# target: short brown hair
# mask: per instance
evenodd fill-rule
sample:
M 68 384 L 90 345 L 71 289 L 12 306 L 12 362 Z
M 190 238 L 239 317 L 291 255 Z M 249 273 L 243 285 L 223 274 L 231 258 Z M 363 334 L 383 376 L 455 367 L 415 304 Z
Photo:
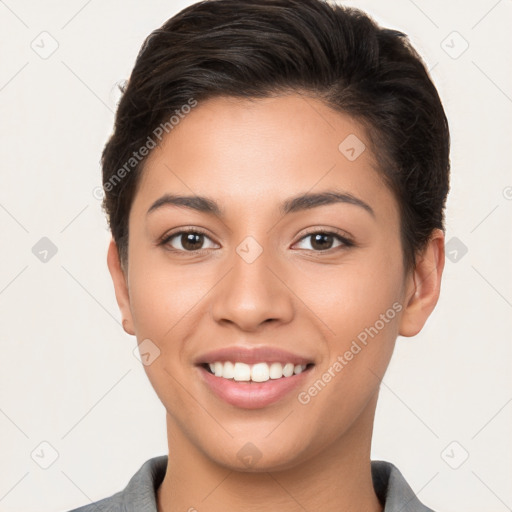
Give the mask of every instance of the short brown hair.
M 102 153 L 104 197 L 103 206 L 123 264 L 127 264 L 128 220 L 131 206 L 146 157 L 137 152 L 146 145 L 157 127 L 164 125 L 187 105 L 214 97 L 260 98 L 297 91 L 317 97 L 337 111 L 351 115 L 365 126 L 379 162 L 379 171 L 396 198 L 400 209 L 401 233 L 405 268 L 414 265 L 416 253 L 424 247 L 434 228 L 444 229 L 444 209 L 449 186 L 449 153 L 450 141 L 448 123 L 439 96 L 423 61 L 402 32 L 380 27 L 362 11 L 317 0 L 207 0 L 187 7 L 149 35 L 141 49 L 117 109 L 114 130 Z

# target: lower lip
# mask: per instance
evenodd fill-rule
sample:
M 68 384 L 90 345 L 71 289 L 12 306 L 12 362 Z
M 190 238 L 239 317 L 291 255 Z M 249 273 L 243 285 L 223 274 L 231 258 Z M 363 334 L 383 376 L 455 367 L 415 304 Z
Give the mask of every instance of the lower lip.
M 256 409 L 265 407 L 278 401 L 284 397 L 303 382 L 311 370 L 312 365 L 302 372 L 289 377 L 283 377 L 279 379 L 270 379 L 265 382 L 259 382 L 245 381 L 239 382 L 229 379 L 218 377 L 207 371 L 203 366 L 198 366 L 199 371 L 202 378 L 212 391 L 219 397 L 228 403 L 237 407 L 248 409 Z

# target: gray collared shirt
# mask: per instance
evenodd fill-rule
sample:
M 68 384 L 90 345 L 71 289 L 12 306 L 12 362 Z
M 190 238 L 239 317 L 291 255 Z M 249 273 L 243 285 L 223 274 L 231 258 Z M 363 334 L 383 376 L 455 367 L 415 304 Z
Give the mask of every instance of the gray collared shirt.
M 156 497 L 156 491 L 163 480 L 167 466 L 168 456 L 164 455 L 148 459 L 133 476 L 123 490 L 105 499 L 74 509 L 68 512 L 157 512 Z M 393 464 L 383 461 L 372 461 L 371 465 L 374 488 L 377 495 L 384 507 L 384 512 L 434 512 L 429 508 L 423 505 L 418 499 L 400 472 Z

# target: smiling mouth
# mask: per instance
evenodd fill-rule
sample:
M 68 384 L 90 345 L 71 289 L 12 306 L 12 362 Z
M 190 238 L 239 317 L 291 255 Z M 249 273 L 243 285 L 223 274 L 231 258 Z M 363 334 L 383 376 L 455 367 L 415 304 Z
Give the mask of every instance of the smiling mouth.
M 292 363 L 285 363 L 273 362 L 271 363 L 261 362 L 253 364 L 248 364 L 240 362 L 220 361 L 212 363 L 204 363 L 199 365 L 209 373 L 217 377 L 237 382 L 250 382 L 259 383 L 288 378 L 310 370 L 314 365 L 314 363 L 295 365 Z

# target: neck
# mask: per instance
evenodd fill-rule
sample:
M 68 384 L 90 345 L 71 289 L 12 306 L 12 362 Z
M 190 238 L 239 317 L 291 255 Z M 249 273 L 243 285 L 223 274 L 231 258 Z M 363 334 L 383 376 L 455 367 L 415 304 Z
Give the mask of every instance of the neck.
M 243 510 L 249 512 L 268 510 L 278 510 L 282 512 L 295 512 L 307 510 L 322 510 L 326 512 L 344 510 L 362 510 L 370 512 L 382 512 L 383 508 L 375 494 L 371 474 L 370 451 L 373 420 L 376 402 L 376 396 L 349 429 L 333 443 L 311 457 L 287 469 L 278 471 L 240 472 L 222 466 L 204 455 L 178 427 L 168 414 L 167 421 L 169 448 L 169 457 L 165 477 L 157 492 L 158 512 L 196 511 L 205 512 L 218 512 L 228 510 Z

